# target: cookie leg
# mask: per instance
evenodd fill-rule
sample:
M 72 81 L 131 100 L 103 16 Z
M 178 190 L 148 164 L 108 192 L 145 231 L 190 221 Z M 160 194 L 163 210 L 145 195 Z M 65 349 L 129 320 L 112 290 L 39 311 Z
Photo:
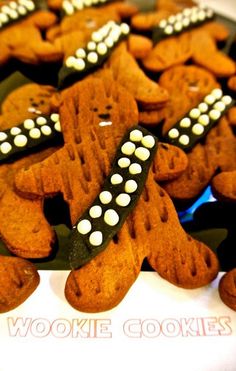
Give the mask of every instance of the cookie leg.
M 11 310 L 15 308 L 21 304 L 31 295 L 38 285 L 40 279 L 35 267 L 34 268 L 33 264 L 20 258 L 14 257 L 0 256 L 0 314 Z
M 9 189 L 4 194 L 1 200 L 0 207 L 0 232 L 1 238 L 5 241 L 8 248 L 12 253 L 25 258 L 40 258 L 49 256 L 52 251 L 52 246 L 55 240 L 55 235 L 50 226 L 47 222 L 43 214 L 42 201 L 40 200 L 27 200 L 20 197 Z

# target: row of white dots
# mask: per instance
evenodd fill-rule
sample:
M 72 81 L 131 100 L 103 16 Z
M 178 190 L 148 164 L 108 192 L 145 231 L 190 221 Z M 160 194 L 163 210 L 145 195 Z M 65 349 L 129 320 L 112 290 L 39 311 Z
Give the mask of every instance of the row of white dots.
M 77 10 L 81 10 L 86 7 L 90 7 L 94 5 L 102 4 L 107 2 L 107 0 L 74 0 L 68 1 L 70 0 L 64 0 L 62 6 L 62 7 L 67 15 L 71 15 Z
M 74 56 L 70 56 L 66 59 L 65 64 L 68 68 L 73 68 L 76 70 L 81 71 L 86 68 L 86 61 L 93 64 L 97 64 L 99 56 L 103 56 L 107 54 L 110 48 L 112 48 L 122 35 L 127 35 L 130 31 L 129 27 L 125 22 L 120 25 L 115 24 L 115 22 L 109 22 L 109 23 L 97 31 L 92 34 L 92 39 L 86 46 L 87 50 L 81 48 L 77 49 Z M 107 32 L 105 35 L 105 31 Z
M 126 155 L 138 154 L 138 158 L 145 162 L 149 158 L 150 154 L 149 149 L 155 147 L 155 139 L 150 135 L 143 136 L 142 130 L 135 129 L 130 132 L 129 139 L 131 140 L 126 142 L 121 146 L 121 152 Z M 130 194 L 134 193 L 138 189 L 138 184 L 134 179 L 129 179 L 124 182 L 124 192 L 119 193 L 115 199 L 115 204 L 121 207 L 126 207 L 130 204 L 131 200 Z M 118 159 L 118 166 L 121 168 L 129 167 L 129 173 L 132 175 L 140 174 L 142 171 L 142 166 L 136 162 L 132 163 L 128 157 L 122 157 Z M 106 224 L 113 227 L 119 223 L 120 217 L 116 210 L 109 208 L 104 213 L 103 219 Z M 77 225 L 77 231 L 84 236 L 92 231 L 92 224 L 90 220 L 86 219 L 82 219 Z M 102 244 L 103 240 L 103 235 L 102 231 L 93 231 L 89 237 L 90 244 L 94 246 L 98 246 Z M 99 195 L 99 199 L 102 205 L 109 205 L 112 201 L 113 197 L 111 191 L 104 190 Z M 91 218 L 100 218 L 103 213 L 101 205 L 94 205 L 89 210 L 89 214 Z M 115 173 L 110 178 L 111 185 L 116 185 L 121 184 L 124 180 L 120 173 Z M 141 148 L 148 151 L 143 157 L 143 150 L 141 156 L 139 156 L 139 152 L 135 152 Z M 141 143 L 146 147 L 138 147 L 137 149 L 134 143 Z
M 3 5 L 0 9 L 0 27 L 1 27 L 6 24 L 12 20 L 16 20 L 21 17 L 26 15 L 29 12 L 31 12 L 35 10 L 35 5 L 32 1 L 28 0 L 21 0 L 18 2 L 11 1 L 8 5 Z
M 203 134 L 206 126 L 208 126 L 210 122 L 210 119 L 214 121 L 218 120 L 221 116 L 222 112 L 225 110 L 227 105 L 231 104 L 232 98 L 227 95 L 223 96 L 223 93 L 221 89 L 214 89 L 211 93 L 204 98 L 204 102 L 201 102 L 198 106 L 198 108 L 193 108 L 189 113 L 189 117 L 185 117 L 178 123 L 181 128 L 191 128 L 191 131 L 193 134 L 198 136 Z M 178 141 L 183 145 L 188 145 L 190 141 L 189 135 L 184 134 L 180 135 L 180 131 L 176 128 L 172 128 L 168 133 L 169 138 L 173 139 L 177 139 L 179 137 Z M 191 118 L 199 121 L 191 127 L 192 124 Z M 211 105 L 212 107 L 209 112 L 206 112 L 210 109 L 208 105 Z

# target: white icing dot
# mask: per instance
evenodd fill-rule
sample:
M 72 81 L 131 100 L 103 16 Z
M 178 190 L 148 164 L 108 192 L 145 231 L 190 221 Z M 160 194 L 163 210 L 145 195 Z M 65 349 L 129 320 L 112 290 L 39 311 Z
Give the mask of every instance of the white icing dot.
M 220 99 L 222 97 L 223 93 L 221 89 L 217 88 L 215 89 L 213 89 L 211 93 L 216 99 Z
M 59 121 L 55 123 L 54 128 L 56 131 L 61 132 L 61 128 L 60 121 Z
M 12 127 L 10 131 L 10 134 L 15 136 L 16 135 L 20 134 L 21 133 L 21 129 L 18 127 Z
M 198 119 L 198 122 L 202 125 L 207 126 L 209 124 L 210 120 L 208 115 L 206 114 L 201 115 Z
M 5 142 L 0 145 L 0 149 L 3 154 L 6 154 L 10 152 L 12 148 L 11 144 L 7 142 Z
M 123 179 L 123 177 L 119 174 L 117 173 L 112 175 L 110 181 L 111 179 L 111 184 L 116 185 L 122 183 Z
M 200 115 L 201 113 L 199 109 L 198 108 L 194 108 L 190 111 L 189 116 L 192 118 L 197 119 Z
M 7 138 L 7 134 L 3 132 L 0 132 L 0 141 L 2 141 L 6 139 Z
M 231 104 L 232 100 L 232 98 L 228 95 L 226 95 L 221 98 L 223 99 L 221 99 L 223 103 L 227 105 Z
M 25 7 L 30 11 L 33 11 L 35 9 L 35 5 L 32 1 L 28 1 L 25 3 Z
M 183 17 L 183 14 L 181 13 L 177 13 L 175 16 L 177 21 L 181 21 Z
M 201 10 L 198 14 L 198 20 L 200 21 L 204 21 L 206 17 L 206 14 L 204 10 Z
M 196 23 L 198 20 L 198 18 L 196 14 L 192 14 L 190 18 L 190 19 L 192 23 Z
M 0 22 L 4 23 L 8 21 L 8 19 L 9 19 L 7 15 L 3 13 L 0 13 Z
M 176 18 L 176 17 L 172 15 L 172 17 L 171 15 L 168 19 L 168 22 L 173 24 L 174 22 L 175 24 Z
M 135 156 L 141 160 L 142 161 L 146 161 L 150 156 L 150 151 L 146 148 L 142 147 L 138 147 L 135 151 Z
M 187 17 L 190 16 L 191 12 L 191 9 L 189 8 L 185 8 L 183 11 L 183 15 Z
M 102 191 L 99 196 L 99 198 L 102 204 L 107 204 L 111 202 L 112 198 L 112 194 L 108 191 Z
M 71 15 L 74 13 L 74 8 L 72 4 L 68 1 L 64 1 L 63 4 L 63 9 L 65 10 L 66 14 Z
M 96 52 L 90 52 L 89 54 L 88 52 L 87 59 L 89 62 L 95 64 L 93 63 L 97 63 L 98 59 L 98 56 Z
M 161 28 L 165 28 L 167 25 L 167 21 L 164 19 L 159 22 L 159 27 Z
M 151 135 L 147 135 L 143 137 L 141 141 L 142 145 L 147 148 L 153 148 L 155 145 L 155 140 L 153 136 Z
M 14 144 L 18 147 L 24 147 L 27 143 L 28 140 L 26 136 L 24 135 L 20 135 L 22 134 L 18 135 L 14 138 Z
M 202 125 L 198 123 L 194 125 L 193 124 L 192 131 L 195 135 L 200 135 L 204 132 L 204 128 L 203 125 Z
M 129 141 L 125 143 L 124 143 L 121 148 L 121 152 L 126 155 L 132 155 L 134 152 L 136 147 L 135 144 Z
M 179 136 L 179 132 L 176 128 L 172 128 L 168 133 L 168 136 L 173 139 L 177 138 Z
M 174 24 L 174 29 L 176 32 L 180 32 L 182 30 L 183 26 L 182 27 L 182 22 L 178 21 Z
M 97 205 L 95 205 L 91 207 L 89 211 L 89 215 L 93 218 L 99 218 L 102 214 L 102 210 L 101 206 Z
M 143 136 L 142 131 L 141 131 L 137 129 L 133 130 L 130 133 L 130 140 L 134 142 L 141 141 L 141 140 Z
M 179 139 L 179 142 L 183 145 L 188 145 L 189 143 L 189 137 L 186 135 L 181 135 Z
M 84 70 L 85 66 L 85 63 L 83 59 L 81 58 L 77 58 L 79 59 L 75 59 L 74 64 L 73 66 L 75 70 L 81 71 Z
M 82 1 L 80 0 L 72 0 L 72 3 L 76 9 L 81 10 L 84 8 L 84 5 Z
M 124 23 L 121 23 L 120 28 L 121 32 L 125 35 L 129 34 L 130 30 L 130 26 L 129 28 L 128 24 Z
M 76 50 L 75 54 L 77 58 L 85 58 L 86 57 L 86 53 L 84 49 L 82 48 L 80 48 Z
M 40 130 L 38 128 L 34 128 L 29 131 L 29 136 L 34 139 L 36 139 L 40 138 L 41 134 Z
M 164 33 L 169 35 L 173 33 L 173 27 L 171 25 L 167 25 L 164 29 Z
M 71 68 L 73 67 L 76 59 L 74 56 L 70 56 L 66 59 L 65 63 L 66 67 Z
M 210 111 L 209 114 L 210 118 L 213 120 L 218 120 L 220 118 L 221 114 L 221 112 L 215 109 L 214 109 Z
M 49 128 L 51 127 L 47 125 L 43 125 L 41 128 L 41 132 L 45 135 L 47 136 L 51 134 L 52 132 L 51 128 Z
M 9 5 L 12 9 L 16 9 L 17 7 L 17 6 L 16 2 L 12 1 L 10 1 Z
M 90 7 L 92 4 L 92 0 L 83 0 L 85 6 Z
M 207 9 L 206 12 L 207 17 L 210 18 L 212 17 L 214 13 L 212 9 Z
M 179 124 L 181 126 L 179 127 L 186 128 L 190 127 L 191 123 L 191 122 L 190 118 L 186 117 L 182 119 Z M 177 136 L 178 138 L 178 135 Z
M 198 105 L 198 109 L 203 113 L 204 113 L 208 111 L 208 105 L 205 103 L 203 102 Z
M 105 43 L 104 42 L 100 42 L 97 46 L 97 50 L 98 54 L 103 55 L 105 55 L 107 52 L 107 47 Z
M 89 43 L 88 41 L 87 48 L 89 50 L 96 50 L 96 43 L 94 41 L 90 41 Z
M 35 124 L 33 120 L 31 119 L 27 119 L 25 120 L 23 126 L 24 124 L 24 128 L 29 130 L 33 128 L 34 128 Z
M 138 174 L 140 174 L 142 172 L 142 168 L 140 164 L 136 163 L 132 163 L 129 167 L 129 173 L 133 175 Z
M 208 95 L 204 98 L 204 102 L 211 105 L 212 104 L 215 102 L 216 98 L 211 94 Z
M 116 199 L 117 206 L 118 205 L 122 207 L 124 207 L 128 206 L 131 200 L 131 197 L 126 193 L 122 193 L 118 195 Z
M 129 193 L 133 193 L 134 192 L 137 190 L 138 186 L 137 182 L 131 179 L 131 180 L 126 181 L 125 184 L 125 192 Z
M 112 38 L 109 36 L 104 40 L 104 41 L 108 48 L 109 46 L 109 48 L 113 47 L 114 43 Z
M 18 18 L 18 14 L 15 10 L 11 10 L 9 13 L 9 16 L 13 19 L 17 19 Z
M 91 39 L 95 42 L 100 42 L 102 39 L 103 38 L 101 33 L 98 31 L 96 31 L 92 33 Z
M 27 12 L 27 11 L 24 6 L 21 5 L 17 7 L 19 8 L 17 9 L 19 14 L 21 15 L 25 15 Z
M 84 235 L 90 232 L 92 227 L 92 226 L 89 220 L 85 219 L 84 219 L 80 221 L 77 226 L 77 229 L 80 234 Z
M 36 119 L 36 123 L 39 125 L 43 125 L 47 123 L 47 120 L 43 117 L 39 117 Z
M 223 112 L 225 109 L 225 104 L 221 101 L 219 101 L 215 103 L 213 107 L 215 109 L 221 111 L 219 112 Z
M 50 115 L 50 119 L 55 123 L 59 121 L 59 114 L 58 113 L 54 113 Z
M 184 27 L 188 27 L 190 24 L 190 20 L 187 18 L 183 18 L 182 23 L 182 24 Z
M 118 160 L 118 165 L 120 168 L 124 168 L 129 167 L 130 163 L 131 162 L 129 158 L 125 157 L 123 157 Z
M 118 224 L 119 222 L 119 217 L 118 213 L 114 210 L 113 209 L 110 209 L 106 210 L 106 211 L 104 215 L 104 219 L 105 223 L 111 226 L 114 226 Z
M 117 42 L 119 40 L 120 34 L 120 30 L 114 29 L 110 32 L 110 37 L 112 38 L 114 42 Z
M 92 232 L 89 238 L 89 240 L 90 244 L 94 246 L 98 246 L 102 244 L 103 240 L 103 236 L 101 231 L 95 231 L 93 232 Z

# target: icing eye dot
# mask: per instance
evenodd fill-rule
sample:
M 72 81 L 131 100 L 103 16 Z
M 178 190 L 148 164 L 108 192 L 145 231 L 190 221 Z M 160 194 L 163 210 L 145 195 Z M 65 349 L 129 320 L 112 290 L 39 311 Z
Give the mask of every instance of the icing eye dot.
M 61 132 L 61 126 L 59 121 L 55 123 L 54 128 L 56 131 Z
M 168 136 L 173 139 L 177 138 L 179 136 L 179 132 L 176 128 L 172 128 L 168 133 Z
M 26 119 L 23 124 L 25 129 L 31 130 L 30 129 L 34 128 L 35 124 L 33 120 L 31 119 Z
M 200 116 L 201 113 L 199 109 L 197 108 L 195 108 L 191 110 L 189 114 L 190 117 L 196 119 Z
M 198 109 L 203 113 L 204 113 L 208 111 L 208 105 L 205 103 L 203 102 L 198 105 Z
M 150 151 L 146 148 L 142 147 L 138 147 L 135 151 L 135 156 L 141 160 L 142 161 L 146 161 L 150 156 Z
M 134 131 L 133 129 L 130 133 L 130 140 L 134 142 L 141 141 L 141 140 L 143 136 L 142 132 L 140 130 L 136 129 Z
M 45 135 L 47 136 L 51 134 L 52 132 L 51 128 L 49 128 L 51 127 L 47 125 L 43 125 L 41 128 L 41 132 Z
M 114 226 L 118 224 L 119 222 L 119 217 L 118 213 L 114 210 L 113 209 L 108 209 L 105 213 L 104 215 L 104 219 L 105 223 L 111 226 Z
M 123 179 L 123 177 L 119 174 L 113 174 L 111 177 L 110 182 L 111 180 L 111 184 L 116 185 L 122 183 Z
M 202 125 L 207 126 L 209 124 L 210 120 L 208 115 L 206 114 L 201 115 L 198 119 L 198 122 Z
M 121 148 L 121 152 L 126 155 L 132 155 L 134 152 L 136 147 L 135 144 L 129 141 L 125 143 L 124 143 Z
M 104 42 L 100 42 L 97 46 L 97 50 L 98 54 L 103 55 L 105 55 L 107 52 L 107 47 L 105 43 Z
M 155 138 L 154 140 L 153 136 L 149 135 L 147 135 L 143 137 L 141 141 L 142 145 L 147 148 L 153 148 L 155 144 Z
M 89 211 L 89 215 L 93 218 L 99 218 L 102 214 L 102 210 L 101 206 L 97 205 L 93 206 L 92 206 Z
M 80 221 L 77 226 L 77 229 L 80 234 L 84 235 L 90 232 L 92 227 L 92 226 L 89 220 L 85 219 L 84 219 Z
M 125 186 L 125 192 L 130 193 L 132 193 L 136 191 L 138 187 L 137 182 L 131 179 L 131 180 L 126 181 Z
M 120 28 L 121 32 L 125 35 L 127 35 L 130 31 L 130 26 L 129 28 L 128 24 L 124 23 L 121 23 Z
M 167 21 L 164 19 L 159 22 L 159 27 L 161 28 L 165 28 L 167 25 Z
M 120 194 L 116 197 L 116 201 L 117 205 L 122 206 L 120 207 L 124 207 L 128 206 L 131 200 L 131 197 L 126 193 L 122 193 Z
M 21 133 L 21 129 L 17 127 L 13 127 L 12 129 L 11 127 L 10 134 L 15 136 L 16 135 L 20 134 Z
M 213 107 L 215 109 L 221 111 L 219 112 L 223 112 L 225 109 L 225 104 L 221 101 L 217 102 L 216 102 Z
M 75 54 L 77 58 L 85 58 L 86 57 L 86 53 L 84 49 L 82 48 L 80 48 L 76 50 Z
M 173 33 L 173 27 L 171 25 L 167 25 L 164 30 L 164 33 L 169 35 Z
M 221 99 L 223 103 L 227 105 L 231 104 L 232 100 L 232 98 L 228 95 L 226 95 L 221 98 L 223 99 Z
M 221 89 L 215 88 L 217 89 L 213 89 L 211 93 L 216 99 L 220 99 L 222 97 L 223 93 Z
M 200 135 L 204 132 L 204 128 L 203 125 L 202 125 L 198 123 L 194 125 L 193 124 L 192 131 L 195 135 Z
M 54 123 L 55 121 L 55 123 L 59 121 L 59 114 L 57 113 L 53 113 L 54 114 L 51 114 L 50 118 Z
M 140 164 L 136 163 L 132 163 L 129 168 L 129 173 L 133 175 L 140 174 L 142 172 L 142 168 Z
M 98 57 L 97 53 L 93 52 L 89 52 L 91 53 L 88 53 L 87 60 L 91 63 L 97 63 L 98 59 Z
M 74 62 L 73 66 L 75 70 L 82 71 L 85 67 L 85 63 L 83 59 L 81 58 L 77 58 L 79 59 L 75 59 Z
M 111 202 L 112 198 L 112 194 L 108 191 L 104 191 L 100 193 L 99 198 L 102 204 L 107 204 Z
M 186 117 L 182 119 L 179 124 L 181 126 L 179 127 L 186 128 L 190 127 L 191 123 L 191 122 L 190 118 Z M 177 136 L 178 138 L 178 135 Z
M 220 111 L 219 111 L 215 109 L 214 109 L 210 111 L 209 114 L 210 118 L 213 120 L 217 120 L 219 119 L 221 115 Z
M 103 236 L 101 231 L 95 231 L 93 232 L 92 232 L 89 238 L 89 240 L 90 244 L 94 246 L 98 246 L 102 244 L 103 240 Z
M 183 145 L 188 145 L 189 143 L 189 137 L 186 135 L 181 135 L 179 139 L 179 142 Z
M 44 117 L 39 117 L 36 119 L 36 123 L 39 125 L 44 125 L 48 122 L 47 121 Z
M 129 167 L 130 163 L 131 162 L 129 158 L 123 157 L 118 160 L 118 165 L 120 168 L 124 168 Z
M 18 135 L 14 138 L 14 144 L 18 147 L 23 147 L 27 144 L 27 140 L 28 141 L 26 136 L 24 135 L 20 135 L 22 134 Z
M 41 134 L 40 130 L 38 128 L 34 128 L 29 131 L 29 136 L 34 139 L 36 139 L 40 138 Z
M 3 132 L 0 132 L 0 141 L 2 141 L 6 139 L 7 138 L 7 134 Z
M 94 41 L 90 41 L 89 43 L 88 41 L 87 48 L 89 50 L 96 50 L 96 43 Z
M 0 149 L 3 154 L 6 154 L 10 152 L 12 148 L 11 144 L 7 142 L 5 142 L 0 145 Z
M 215 98 L 213 95 L 210 94 L 208 95 L 204 98 L 204 102 L 211 105 L 212 104 L 214 103 L 216 99 Z

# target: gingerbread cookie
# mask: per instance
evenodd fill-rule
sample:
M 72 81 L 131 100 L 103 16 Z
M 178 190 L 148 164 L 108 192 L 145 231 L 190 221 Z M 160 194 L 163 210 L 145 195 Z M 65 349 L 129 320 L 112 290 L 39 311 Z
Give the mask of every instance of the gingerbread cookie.
M 17 307 L 25 301 L 34 291 L 37 287 L 39 283 L 39 276 L 36 269 L 33 264 L 27 261 L 20 258 L 14 257 L 0 256 L 0 314 L 11 310 Z
M 0 15 L 0 47 L 1 51 L 0 60 L 0 65 L 5 64 L 9 59 L 14 58 L 27 63 L 34 64 L 38 64 L 42 62 L 52 62 L 60 60 L 62 56 L 61 50 L 56 45 L 44 40 L 41 32 L 45 32 L 49 27 L 56 23 L 57 18 L 54 14 L 46 10 L 36 9 L 36 6 L 34 2 L 30 0 L 20 0 L 18 1 L 12 1 L 6 4 L 1 8 Z
M 147 257 L 152 267 L 163 277 L 178 286 L 189 288 L 197 287 L 207 284 L 217 275 L 218 263 L 216 257 L 206 246 L 186 235 L 179 223 L 177 214 L 167 193 L 156 183 L 177 177 L 186 166 L 186 158 L 181 150 L 169 145 L 160 143 L 152 164 L 142 193 L 134 209 L 128 216 L 119 232 L 113 236 L 106 249 L 81 268 L 71 271 L 66 284 L 65 293 L 71 305 L 82 311 L 96 312 L 111 309 L 121 301 L 138 275 L 144 258 Z M 100 201 L 107 204 L 107 194 L 100 193 L 105 180 L 110 172 L 117 147 L 122 139 L 138 120 L 138 111 L 133 97 L 125 89 L 112 79 L 110 72 L 105 78 L 88 78 L 70 88 L 65 94 L 60 109 L 61 124 L 65 142 L 64 147 L 44 161 L 20 172 L 16 175 L 15 184 L 18 193 L 26 197 L 43 199 L 61 192 L 70 209 L 71 222 L 74 226 L 88 208 L 95 219 L 99 208 L 90 208 L 96 196 L 100 194 Z M 124 158 L 119 165 L 127 167 L 126 173 L 129 173 L 129 145 L 122 148 Z M 137 133 L 140 142 L 147 135 Z M 144 140 L 141 146 L 149 145 L 149 140 Z M 131 141 L 138 138 L 132 132 Z M 147 148 L 140 152 L 149 153 Z
M 222 300 L 225 304 L 233 310 L 236 311 L 236 268 L 232 270 L 223 275 L 223 276 L 220 281 L 219 286 L 219 293 Z
M 10 251 L 19 256 L 29 258 L 36 258 L 48 256 L 52 250 L 52 246 L 55 240 L 55 234 L 43 219 L 41 219 L 42 209 L 42 202 L 39 200 L 32 201 L 20 198 L 14 191 L 14 176 L 17 171 L 23 167 L 28 166 L 45 158 L 55 150 L 54 148 L 48 148 L 9 163 L 5 163 L 0 166 L 0 216 L 1 220 L 0 233 L 2 239 Z M 3 136 L 5 130 L 12 128 L 12 132 L 11 136 L 14 137 L 16 148 L 25 136 L 18 133 L 16 125 L 20 122 L 31 122 L 25 120 L 37 120 L 37 118 L 50 113 L 51 109 L 50 102 L 50 98 L 56 90 L 49 86 L 40 86 L 36 84 L 26 84 L 9 94 L 2 105 L 2 113 L 0 117 L 1 139 L 0 151 L 2 156 L 2 150 L 11 144 Z M 38 126 L 37 130 L 41 133 L 41 136 L 45 136 L 41 131 L 43 126 Z M 32 244 L 32 235 L 34 241 Z

